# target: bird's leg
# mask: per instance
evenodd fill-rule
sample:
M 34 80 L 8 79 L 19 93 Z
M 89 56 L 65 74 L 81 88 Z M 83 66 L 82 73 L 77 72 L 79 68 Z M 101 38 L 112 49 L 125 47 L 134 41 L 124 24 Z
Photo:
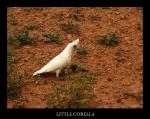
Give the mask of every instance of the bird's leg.
M 70 71 L 69 66 L 67 66 L 65 70 L 65 75 L 66 79 L 68 79 L 68 75 Z
M 61 70 L 59 69 L 57 70 L 56 71 L 56 77 L 59 78 L 59 74 Z

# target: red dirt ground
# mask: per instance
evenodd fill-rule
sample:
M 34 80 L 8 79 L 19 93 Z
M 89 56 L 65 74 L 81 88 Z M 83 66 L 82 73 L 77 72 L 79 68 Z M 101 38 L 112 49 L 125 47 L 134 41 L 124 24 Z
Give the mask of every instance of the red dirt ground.
M 80 46 L 86 48 L 87 52 L 86 56 L 81 56 L 75 52 L 73 59 L 76 62 L 89 69 L 89 72 L 94 75 L 97 79 L 94 85 L 94 94 L 97 96 L 96 101 L 90 101 L 91 108 L 142 108 L 143 104 L 142 99 L 140 101 L 136 98 L 132 96 L 126 96 L 125 93 L 132 93 L 138 97 L 142 96 L 141 91 L 143 91 L 143 44 L 143 30 L 142 32 L 143 24 L 143 12 L 142 8 L 135 8 L 133 7 L 129 8 L 125 7 L 119 8 L 120 7 L 102 8 L 81 8 L 81 13 L 84 15 L 79 22 L 68 16 L 73 13 L 76 8 L 51 8 L 33 9 L 28 11 L 23 8 L 15 7 L 17 8 L 8 8 L 8 14 L 13 14 L 16 18 L 18 22 L 14 27 L 8 19 L 8 33 L 12 33 L 21 29 L 26 25 L 31 23 L 33 24 L 37 24 L 41 27 L 36 30 L 32 30 L 30 34 L 37 37 L 37 43 L 30 45 L 24 45 L 19 48 L 14 48 L 15 54 L 19 60 L 16 64 L 17 75 L 20 76 L 26 74 L 31 75 L 37 70 L 47 63 L 51 59 L 62 51 L 66 46 L 70 42 L 76 39 L 79 35 L 69 34 L 61 30 L 58 23 L 69 21 L 73 21 L 73 23 L 78 23 L 80 26 Z M 12 100 L 8 99 L 8 108 L 12 108 L 16 105 L 23 104 L 25 108 L 46 108 L 47 106 L 46 102 L 43 99 L 45 95 L 49 93 L 50 90 L 52 90 L 50 80 L 45 85 L 42 80 L 38 80 L 34 77 L 31 77 L 31 79 L 25 81 L 21 89 L 21 98 L 16 100 Z M 115 32 L 120 42 L 114 47 L 105 46 L 100 44 L 96 43 L 95 37 L 99 35 L 104 35 L 111 32 Z M 60 37 L 64 43 L 61 45 L 51 42 L 44 44 L 42 34 L 50 31 L 54 33 L 60 33 Z M 93 21 L 90 19 L 91 15 L 96 15 L 98 16 L 97 20 Z M 123 49 L 123 54 L 122 52 L 121 56 L 116 55 L 118 49 Z M 60 83 L 69 84 L 69 80 L 63 80 L 57 82 Z M 56 15 L 62 13 L 65 15 L 61 18 Z

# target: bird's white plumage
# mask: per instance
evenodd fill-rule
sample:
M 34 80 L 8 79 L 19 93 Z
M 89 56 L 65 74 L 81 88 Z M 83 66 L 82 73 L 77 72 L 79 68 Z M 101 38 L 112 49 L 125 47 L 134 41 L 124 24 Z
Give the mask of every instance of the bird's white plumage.
M 59 72 L 71 62 L 71 60 L 72 52 L 75 45 L 76 47 L 79 43 L 79 39 L 78 39 L 74 41 L 73 42 L 68 44 L 66 48 L 58 55 L 55 57 L 47 64 L 42 68 L 39 70 L 33 73 L 33 76 L 43 73 L 56 71 L 54 72 L 56 72 L 56 76 L 59 77 Z

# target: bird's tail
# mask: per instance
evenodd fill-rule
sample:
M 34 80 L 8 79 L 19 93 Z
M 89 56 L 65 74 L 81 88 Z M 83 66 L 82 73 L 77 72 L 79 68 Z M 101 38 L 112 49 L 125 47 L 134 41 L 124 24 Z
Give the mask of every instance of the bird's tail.
M 33 73 L 33 76 L 35 76 L 39 74 L 39 71 L 37 71 Z

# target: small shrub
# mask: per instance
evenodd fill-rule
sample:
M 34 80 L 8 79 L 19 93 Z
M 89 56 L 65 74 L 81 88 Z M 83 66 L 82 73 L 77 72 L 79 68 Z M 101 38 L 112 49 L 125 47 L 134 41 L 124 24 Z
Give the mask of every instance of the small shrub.
M 25 25 L 24 29 L 31 30 L 38 29 L 39 27 L 39 25 L 35 24 L 27 24 L 29 25 Z
M 36 42 L 35 37 L 30 37 L 29 34 L 29 28 L 30 28 L 30 29 L 34 27 L 28 27 L 25 26 L 23 29 L 17 32 L 12 35 L 9 35 L 8 38 L 8 43 L 13 45 L 17 47 L 21 46 L 19 45 L 32 44 Z
M 60 21 L 62 21 L 64 16 L 64 14 L 62 13 L 57 13 L 53 16 L 51 17 L 54 18 L 55 18 L 59 20 Z
M 25 108 L 24 104 L 15 104 L 13 107 L 13 108 L 18 109 L 24 109 Z
M 14 26 L 18 24 L 18 21 L 15 16 L 13 16 L 12 21 L 12 25 L 14 25 Z
M 47 33 L 49 34 L 44 34 L 42 35 L 48 39 L 45 39 L 44 42 L 46 42 L 46 43 L 50 41 L 54 42 L 58 44 L 62 44 L 62 42 L 59 35 L 57 33 L 56 35 L 51 33 Z
M 75 9 L 71 15 L 69 15 L 75 19 L 75 20 L 80 21 L 82 17 L 83 19 L 84 15 L 82 14 L 81 13 L 81 9 Z
M 110 34 L 98 37 L 97 40 L 98 43 L 103 44 L 107 46 L 113 46 L 117 44 L 118 44 L 118 39 L 115 33 L 112 33 Z
M 14 15 L 10 14 L 8 14 L 7 17 L 8 24 L 10 21 L 10 24 L 14 26 L 18 24 L 18 21 Z
M 94 15 L 90 15 L 89 18 L 90 20 L 94 22 L 102 18 L 100 17 L 96 14 L 92 14 Z
M 87 53 L 85 48 L 77 48 L 77 52 L 78 54 L 83 55 Z
M 66 23 L 61 23 L 60 25 L 61 29 L 67 32 L 67 33 L 74 34 L 79 34 L 79 25 L 77 24 L 71 23 L 73 22 L 70 22 Z
M 7 47 L 7 63 L 8 65 L 14 63 L 18 62 L 17 61 L 14 55 L 13 57 L 13 53 L 14 54 L 11 48 L 9 47 Z
M 138 95 L 134 93 L 130 92 L 126 92 L 125 91 L 124 96 L 129 97 L 135 98 L 137 101 L 137 102 L 141 103 L 143 100 L 143 96 L 142 95 Z
M 17 99 L 19 96 L 21 86 L 20 81 L 21 80 L 14 80 L 10 78 L 9 73 L 7 76 L 7 95 L 8 99 Z
M 131 97 L 136 97 L 134 93 L 126 92 L 123 94 L 128 97 L 128 96 Z
M 77 72 L 88 72 L 88 70 L 83 67 L 79 64 L 70 64 L 72 65 L 68 68 L 72 71 Z

